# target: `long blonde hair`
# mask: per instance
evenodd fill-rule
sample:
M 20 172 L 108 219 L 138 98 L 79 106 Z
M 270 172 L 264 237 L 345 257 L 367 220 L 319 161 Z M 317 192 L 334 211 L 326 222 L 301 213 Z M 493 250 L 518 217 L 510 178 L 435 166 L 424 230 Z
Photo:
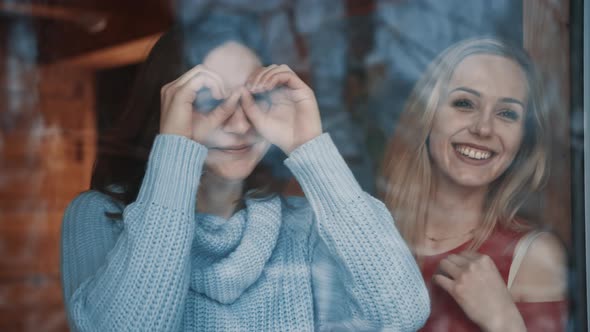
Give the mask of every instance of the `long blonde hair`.
M 441 102 L 444 91 L 456 67 L 468 56 L 478 54 L 498 55 L 514 61 L 521 67 L 526 75 L 528 86 L 524 136 L 519 151 L 508 169 L 491 184 L 485 200 L 483 215 L 483 221 L 474 233 L 471 249 L 477 249 L 489 236 L 498 223 L 511 229 L 526 228 L 525 224 L 517 222 L 515 218 L 516 214 L 525 201 L 528 194 L 539 189 L 544 185 L 548 172 L 549 146 L 549 130 L 547 109 L 542 101 L 537 75 L 527 54 L 519 48 L 512 47 L 493 38 L 465 40 L 450 47 L 437 57 L 429 66 L 414 88 L 401 115 L 394 135 L 387 145 L 378 186 L 382 198 L 394 216 L 398 229 L 412 248 L 424 238 L 429 201 L 434 190 L 432 166 L 427 143 L 433 124 L 435 113 Z

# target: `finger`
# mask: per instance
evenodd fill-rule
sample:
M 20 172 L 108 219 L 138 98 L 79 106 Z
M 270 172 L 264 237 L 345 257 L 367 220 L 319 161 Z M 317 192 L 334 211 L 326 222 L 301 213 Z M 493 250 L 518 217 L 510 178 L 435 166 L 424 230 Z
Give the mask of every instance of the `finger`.
M 442 288 L 448 293 L 452 295 L 453 293 L 454 285 L 454 281 L 451 279 L 443 275 L 439 274 L 435 274 L 433 277 L 433 282 L 438 285 Z
M 461 253 L 460 252 L 460 256 L 467 260 L 472 261 L 477 259 L 481 257 L 482 255 L 476 252 L 469 250 L 470 251 L 465 251 Z
M 236 111 L 237 105 L 240 99 L 241 95 L 239 92 L 234 92 L 230 97 L 226 99 L 223 103 L 213 110 L 208 116 L 212 121 L 214 126 L 218 126 L 229 118 Z
M 199 74 L 204 75 L 208 75 L 211 83 L 209 87 L 212 91 L 215 85 L 216 91 L 222 92 L 215 98 L 222 99 L 225 94 L 225 89 L 222 78 L 214 72 L 207 70 L 203 65 L 197 65 L 185 73 L 175 80 L 164 85 L 161 90 L 161 103 L 162 109 L 166 110 L 169 109 L 170 103 L 173 98 L 172 98 L 179 89 L 189 81 Z
M 259 83 L 259 86 L 263 86 L 265 89 L 265 91 L 272 90 L 278 86 L 283 85 L 291 89 L 300 89 L 307 88 L 307 85 L 293 72 L 289 70 L 284 70 L 280 71 L 276 71 L 267 76 L 266 81 Z
M 262 79 L 265 75 L 273 70 L 278 67 L 278 66 L 274 64 L 265 68 L 261 68 L 260 70 L 253 73 L 248 80 L 246 84 L 246 85 L 252 93 L 253 92 L 260 90 L 259 86 Z
M 224 85 L 223 80 L 219 75 L 212 71 L 207 69 L 204 65 L 197 65 L 188 71 L 172 83 L 179 86 L 183 85 L 190 80 L 195 76 L 201 74 L 207 75 L 211 79 L 210 82 L 214 82 L 214 84 L 218 85 L 218 89 L 221 93 L 221 95 L 215 98 L 221 99 L 225 96 L 227 92 Z
M 241 94 L 241 104 L 244 111 L 246 115 L 251 122 L 255 128 L 259 128 L 262 124 L 265 114 L 258 106 L 255 101 L 251 93 L 247 89 L 243 88 L 240 90 Z
M 204 77 L 203 86 L 196 91 L 198 91 L 202 88 L 208 88 L 211 92 L 211 96 L 216 99 L 223 99 L 229 94 L 225 88 L 222 80 L 216 74 L 209 71 L 203 71 L 196 74 L 195 77 L 202 76 Z
M 273 65 L 269 68 L 270 70 L 265 71 L 259 75 L 258 81 L 257 82 L 257 86 L 261 86 L 264 90 L 264 87 L 272 76 L 278 72 L 285 71 L 282 65 L 281 66 Z
M 254 84 L 261 73 L 269 69 L 267 68 L 269 67 L 261 67 L 252 71 L 244 84 L 245 88 L 249 90 L 254 86 Z
M 475 252 L 469 252 L 462 255 L 470 260 L 470 267 L 482 271 L 495 272 L 499 273 L 496 265 L 492 259 L 487 255 L 482 254 Z
M 446 258 L 442 260 L 441 261 L 439 265 L 439 271 L 447 275 L 453 279 L 456 280 L 461 274 L 463 270 L 461 266 L 456 264 L 452 261 Z
M 271 72 L 266 75 L 264 79 L 259 82 L 259 86 L 265 91 L 271 90 L 284 83 L 290 78 L 288 74 L 293 74 L 289 71 L 285 70 L 276 70 Z M 278 75 L 280 74 L 286 74 L 288 75 Z
M 212 76 L 207 73 L 201 72 L 194 76 L 189 80 L 177 89 L 173 97 L 174 102 L 190 103 L 191 107 L 195 100 L 199 91 L 203 88 L 208 88 L 211 90 L 211 94 L 214 98 L 219 99 L 223 99 L 223 93 L 220 86 L 216 82 Z
M 469 264 L 470 261 L 471 260 L 466 257 L 460 254 L 452 254 L 448 256 L 445 259 L 450 261 L 454 263 L 454 264 L 458 266 L 463 267 Z
M 278 65 L 274 64 L 272 64 L 264 68 L 255 75 L 255 80 L 252 82 L 254 86 L 259 85 L 260 83 L 264 78 L 266 76 L 278 68 Z
M 169 95 L 169 91 L 171 83 L 170 83 L 163 85 L 160 91 L 160 96 L 161 112 L 162 114 L 166 112 L 167 112 L 170 101 Z

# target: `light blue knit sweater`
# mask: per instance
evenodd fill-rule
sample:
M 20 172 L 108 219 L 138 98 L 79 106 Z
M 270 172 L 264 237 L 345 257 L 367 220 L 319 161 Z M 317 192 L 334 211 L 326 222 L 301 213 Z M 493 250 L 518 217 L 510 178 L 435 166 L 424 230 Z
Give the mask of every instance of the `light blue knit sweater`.
M 105 215 L 105 211 L 117 212 L 122 208 L 105 195 L 92 191 L 81 194 L 69 206 L 64 217 L 62 233 L 62 280 L 67 313 L 73 330 L 85 331 L 245 331 L 376 330 L 409 331 L 419 329 L 429 315 L 429 299 L 419 270 L 409 250 L 395 228 L 391 217 L 384 205 L 361 190 L 327 134 L 323 134 L 295 150 L 285 162 L 302 186 L 306 198 L 247 200 L 246 207 L 228 219 L 196 213 L 197 189 L 207 152 L 204 146 L 180 136 L 160 135 L 156 138 L 137 200 L 123 209 L 123 221 L 111 221 Z

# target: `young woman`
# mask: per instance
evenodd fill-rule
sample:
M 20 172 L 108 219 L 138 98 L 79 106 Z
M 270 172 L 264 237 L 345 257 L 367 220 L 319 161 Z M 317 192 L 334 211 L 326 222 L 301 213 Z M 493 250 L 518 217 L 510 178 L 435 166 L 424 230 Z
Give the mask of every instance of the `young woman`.
M 555 236 L 549 233 L 533 233 L 533 224 L 516 216 L 527 194 L 540 188 L 546 176 L 549 140 L 548 115 L 542 104 L 533 67 L 524 52 L 491 39 L 461 41 L 447 50 L 431 64 L 416 86 L 401 117 L 396 133 L 389 144 L 384 163 L 382 187 L 386 204 L 396 220 L 396 224 L 418 259 L 432 300 L 431 315 L 423 331 L 530 331 L 564 330 L 566 317 L 566 273 L 564 249 Z
M 200 22 L 173 30 L 162 37 L 149 56 L 117 138 L 128 154 L 100 156 L 94 172 L 93 189 L 80 195 L 69 206 L 64 217 L 62 239 L 62 276 L 65 302 L 72 329 L 84 331 L 301 331 L 339 329 L 372 329 L 415 330 L 423 324 L 429 313 L 428 295 L 413 256 L 398 233 L 385 206 L 362 191 L 330 139 L 322 130 L 314 92 L 286 66 L 263 66 L 255 24 L 245 17 L 211 15 Z M 271 192 L 253 171 L 272 143 L 289 155 L 285 163 L 303 187 L 306 198 L 282 197 Z

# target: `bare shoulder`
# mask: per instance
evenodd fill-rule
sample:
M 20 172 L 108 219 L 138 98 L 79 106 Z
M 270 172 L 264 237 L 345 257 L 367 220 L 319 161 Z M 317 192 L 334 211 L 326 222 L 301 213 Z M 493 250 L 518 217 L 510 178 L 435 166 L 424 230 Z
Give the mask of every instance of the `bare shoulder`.
M 516 302 L 539 302 L 556 301 L 565 299 L 567 291 L 567 256 L 566 251 L 561 241 L 554 234 L 547 232 L 543 232 L 533 241 L 524 257 L 511 289 L 511 293 Z

